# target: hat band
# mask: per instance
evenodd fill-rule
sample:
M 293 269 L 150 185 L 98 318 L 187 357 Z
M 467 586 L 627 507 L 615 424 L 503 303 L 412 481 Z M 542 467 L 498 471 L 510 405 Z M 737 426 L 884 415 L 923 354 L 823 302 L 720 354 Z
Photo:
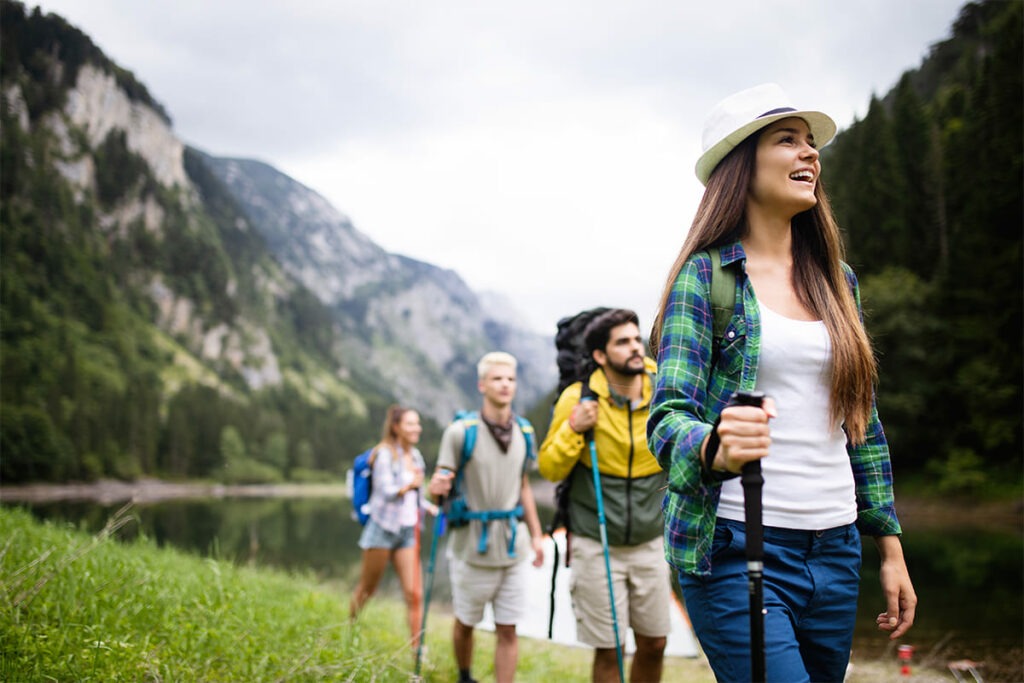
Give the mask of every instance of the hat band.
M 780 113 L 789 112 L 793 112 L 798 111 L 792 107 L 781 107 L 765 112 L 756 118 L 761 118 L 772 115 Z

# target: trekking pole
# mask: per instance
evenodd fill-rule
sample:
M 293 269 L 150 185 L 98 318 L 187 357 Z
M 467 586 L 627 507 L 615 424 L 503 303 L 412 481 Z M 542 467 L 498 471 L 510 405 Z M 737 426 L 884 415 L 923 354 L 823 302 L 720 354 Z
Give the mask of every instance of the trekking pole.
M 554 538 L 552 529 L 550 536 L 552 540 L 554 559 L 552 570 L 551 590 L 549 596 L 549 611 L 548 628 L 547 632 L 549 640 L 553 639 L 553 625 L 555 613 L 556 595 L 556 584 L 558 569 L 559 555 L 560 553 L 557 542 Z
M 415 674 L 418 678 L 420 673 L 422 652 L 425 639 L 427 620 L 434 578 L 436 554 L 439 538 L 444 535 L 446 527 L 446 519 L 443 506 L 445 498 L 439 497 L 437 505 L 438 509 L 434 521 L 430 552 L 427 570 L 427 582 L 418 644 L 416 653 L 415 668 Z
M 623 655 L 619 634 L 611 569 L 609 547 L 607 536 L 607 525 L 605 515 L 598 463 L 597 451 L 592 428 L 585 433 L 585 438 L 589 444 L 591 463 L 597 506 L 598 519 L 607 579 L 616 651 L 618 670 L 620 683 L 625 683 Z M 581 402 L 595 400 L 593 396 L 582 396 Z
M 763 566 L 764 550 L 763 546 L 762 493 L 764 481 L 762 474 L 760 459 L 745 463 L 741 471 L 741 481 L 744 494 L 744 509 L 746 541 L 745 551 L 747 562 L 750 617 L 751 655 L 751 682 L 756 683 L 764 683 L 766 679 L 763 584 Z M 735 392 L 729 405 L 753 406 L 761 408 L 765 393 L 759 391 L 747 392 Z

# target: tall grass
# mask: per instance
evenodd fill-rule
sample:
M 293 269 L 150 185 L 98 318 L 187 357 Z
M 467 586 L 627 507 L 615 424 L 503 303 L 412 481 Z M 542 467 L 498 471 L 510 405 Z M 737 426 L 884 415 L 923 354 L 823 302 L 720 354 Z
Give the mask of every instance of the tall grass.
M 404 606 L 392 599 L 374 598 L 353 625 L 347 620 L 348 586 L 323 586 L 312 576 L 259 568 L 240 567 L 223 561 L 204 559 L 170 548 L 160 548 L 146 537 L 128 542 L 110 542 L 119 529 L 134 522 L 130 509 L 119 511 L 101 532 L 93 536 L 67 525 L 37 522 L 25 511 L 0 507 L 0 669 L 0 681 L 406 681 L 412 677 L 414 653 L 408 645 Z M 589 681 L 590 651 L 521 638 L 517 679 L 523 681 Z M 428 626 L 426 659 L 422 671 L 424 681 L 450 681 L 457 677 L 450 642 L 452 618 L 434 605 Z M 702 660 L 668 660 L 665 680 L 712 681 L 711 674 Z M 481 680 L 493 680 L 493 634 L 477 632 L 474 674 Z

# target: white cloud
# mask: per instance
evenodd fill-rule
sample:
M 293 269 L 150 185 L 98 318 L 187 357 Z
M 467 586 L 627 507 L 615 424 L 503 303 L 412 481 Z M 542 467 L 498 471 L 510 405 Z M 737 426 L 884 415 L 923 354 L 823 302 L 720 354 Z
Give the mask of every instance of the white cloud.
M 184 140 L 212 153 L 256 158 L 269 162 L 325 195 L 363 231 L 388 249 L 457 270 L 474 288 L 499 290 L 525 310 L 535 327 L 550 331 L 560 316 L 595 304 L 631 306 L 649 323 L 666 273 L 690 221 L 702 188 L 693 176 L 703 115 L 715 101 L 734 91 L 763 81 L 779 81 L 798 104 L 823 108 L 843 126 L 864 115 L 871 95 L 885 93 L 905 70 L 917 67 L 931 44 L 946 37 L 962 3 L 958 0 L 880 0 L 754 3 L 743 0 L 690 3 L 578 0 L 552 4 L 533 0 L 497 5 L 457 0 L 376 2 L 192 0 L 146 3 L 127 0 L 47 0 L 41 4 L 83 29 L 113 59 L 133 72 L 167 108 Z

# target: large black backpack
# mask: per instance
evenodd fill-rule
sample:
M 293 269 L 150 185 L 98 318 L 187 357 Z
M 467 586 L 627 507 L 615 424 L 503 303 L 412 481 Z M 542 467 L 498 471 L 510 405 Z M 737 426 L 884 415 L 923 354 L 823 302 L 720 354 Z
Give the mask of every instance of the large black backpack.
M 567 386 L 579 381 L 583 383 L 582 392 L 589 392 L 588 378 L 596 367 L 585 347 L 583 332 L 592 320 L 611 309 L 606 307 L 595 307 L 558 320 L 555 342 L 557 352 L 556 361 L 560 373 L 555 399 L 555 403 Z M 557 529 L 565 528 L 566 548 L 565 567 L 570 566 L 571 550 L 571 523 L 569 508 L 571 485 L 580 467 L 576 465 L 567 477 L 557 484 L 555 492 L 555 510 L 548 527 L 548 534 L 552 536 Z M 558 543 L 553 543 L 554 551 L 549 608 L 548 637 L 552 639 L 555 602 L 555 590 L 560 554 Z
M 590 390 L 586 381 L 595 368 L 594 364 L 585 347 L 583 333 L 589 323 L 600 315 L 612 309 L 606 307 L 595 307 L 558 320 L 555 342 L 557 352 L 556 361 L 560 373 L 555 398 L 556 403 L 564 389 L 575 382 L 582 381 L 584 391 Z M 568 538 L 571 528 L 568 510 L 570 488 L 575 473 L 575 469 L 557 485 L 555 496 L 555 511 L 548 529 L 549 534 L 564 526 Z M 558 550 L 556 544 L 555 555 L 555 563 L 557 572 Z M 565 566 L 569 565 L 568 551 Z
M 556 401 L 564 389 L 574 382 L 585 380 L 594 369 L 592 360 L 586 352 L 583 335 L 586 326 L 597 317 L 612 309 L 605 307 L 595 307 L 558 320 L 555 341 L 557 354 L 556 358 L 559 374 Z

